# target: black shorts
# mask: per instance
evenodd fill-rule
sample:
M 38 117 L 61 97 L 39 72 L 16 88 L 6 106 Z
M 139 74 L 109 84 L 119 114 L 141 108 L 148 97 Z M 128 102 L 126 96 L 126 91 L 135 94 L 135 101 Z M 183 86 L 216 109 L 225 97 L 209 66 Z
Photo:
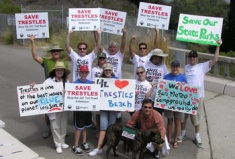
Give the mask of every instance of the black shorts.
M 89 111 L 74 111 L 73 114 L 73 123 L 75 128 L 78 129 L 83 130 L 83 129 L 91 127 L 92 123 L 92 113 Z

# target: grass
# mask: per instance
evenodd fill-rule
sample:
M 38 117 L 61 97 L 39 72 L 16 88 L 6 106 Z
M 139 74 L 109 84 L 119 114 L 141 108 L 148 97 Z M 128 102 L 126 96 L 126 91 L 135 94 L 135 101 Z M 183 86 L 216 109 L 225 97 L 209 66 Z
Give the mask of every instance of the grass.
M 9 45 L 14 44 L 14 35 L 15 37 L 14 33 L 15 32 L 13 32 L 9 29 L 7 29 L 3 34 L 3 38 L 2 39 L 3 43 Z

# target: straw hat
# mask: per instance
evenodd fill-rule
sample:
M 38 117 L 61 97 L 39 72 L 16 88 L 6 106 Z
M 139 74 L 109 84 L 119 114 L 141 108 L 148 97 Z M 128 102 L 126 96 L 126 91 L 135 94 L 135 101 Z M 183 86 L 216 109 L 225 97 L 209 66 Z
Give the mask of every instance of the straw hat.
M 66 76 L 70 74 L 70 70 L 65 67 L 64 62 L 57 61 L 54 68 L 50 70 L 49 75 L 51 75 L 56 69 L 60 69 L 60 68 L 64 69 L 64 72 Z
M 164 54 L 162 50 L 160 49 L 154 49 L 152 52 L 151 57 L 156 56 L 163 57 L 167 57 L 168 55 L 169 54 Z
M 61 49 L 60 46 L 57 44 L 52 44 L 49 49 L 48 52 L 50 52 L 54 50 L 63 51 L 62 47 Z

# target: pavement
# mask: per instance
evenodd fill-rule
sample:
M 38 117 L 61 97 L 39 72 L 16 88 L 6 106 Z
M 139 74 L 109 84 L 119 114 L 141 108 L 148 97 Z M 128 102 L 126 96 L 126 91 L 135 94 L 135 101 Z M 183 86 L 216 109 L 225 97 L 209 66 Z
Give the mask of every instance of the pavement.
M 33 82 L 42 83 L 43 79 L 43 69 L 36 62 L 32 60 L 30 49 L 17 46 L 8 46 L 0 44 L 0 94 L 0 123 L 4 126 L 3 130 L 11 134 L 13 138 L 17 140 L 29 148 L 39 156 L 46 159 L 62 159 L 67 158 L 74 159 L 80 158 L 72 153 L 70 149 L 65 149 L 61 155 L 56 154 L 53 142 L 51 136 L 47 139 L 42 139 L 42 133 L 44 126 L 44 124 L 42 116 L 19 117 L 19 112 L 16 91 L 16 86 L 22 86 Z M 217 159 L 221 158 L 226 159 L 231 159 L 235 158 L 235 153 L 233 150 L 235 139 L 234 135 L 235 129 L 234 125 L 235 121 L 234 115 L 235 109 L 233 108 L 235 101 L 234 97 L 235 85 L 233 81 L 207 76 L 205 78 L 205 90 L 204 108 L 202 112 L 203 117 L 202 121 L 200 134 L 203 142 L 203 147 L 198 149 L 192 141 L 194 137 L 194 129 L 189 119 L 187 123 L 187 140 L 181 143 L 180 144 L 178 149 L 173 149 L 171 146 L 170 154 L 164 157 L 167 159 Z M 70 115 L 68 131 L 70 135 L 65 141 L 72 147 L 74 140 L 74 129 L 72 125 L 71 113 Z M 132 78 L 133 70 L 133 65 L 123 64 L 123 78 Z M 96 147 L 97 141 L 94 137 L 98 131 L 88 130 L 88 137 L 89 143 L 92 148 Z M 115 158 L 110 154 L 111 159 L 116 159 L 131 158 L 131 154 L 124 154 L 122 148 L 123 144 L 121 142 L 118 147 L 118 153 L 121 157 Z M 130 116 L 126 113 L 122 113 L 124 122 L 128 120 Z M 0 133 L 0 144 L 2 144 L 4 136 Z M 104 158 L 103 154 L 92 158 L 99 159 Z M 86 154 L 81 158 L 86 159 L 91 158 Z M 43 51 L 39 50 L 39 55 L 43 55 Z M 0 146 L 0 157 L 3 150 Z M 151 158 L 151 156 L 147 154 L 146 159 Z

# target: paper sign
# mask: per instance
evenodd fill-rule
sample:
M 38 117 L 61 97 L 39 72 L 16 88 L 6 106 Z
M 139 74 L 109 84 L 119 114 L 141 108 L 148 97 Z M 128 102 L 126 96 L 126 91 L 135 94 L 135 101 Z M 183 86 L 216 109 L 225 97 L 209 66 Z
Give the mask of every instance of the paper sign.
M 100 87 L 99 85 L 91 84 L 80 84 L 70 83 L 66 83 L 65 86 L 66 89 L 65 96 L 64 110 L 73 111 L 99 111 L 100 109 Z
M 95 31 L 100 28 L 100 22 L 99 13 L 99 9 L 97 8 L 69 8 L 69 30 L 80 31 Z
M 48 13 L 46 12 L 39 12 L 37 13 L 21 13 L 15 14 L 16 31 L 17 35 L 17 39 L 29 39 L 30 35 L 34 35 L 36 39 L 37 38 L 49 38 L 49 28 Z
M 17 89 L 18 100 L 19 106 L 20 116 L 26 116 L 51 113 L 64 111 L 63 110 L 63 83 L 61 82 L 56 82 L 58 83 L 48 84 L 39 84 L 35 85 L 32 87 L 28 85 L 29 86 L 18 86 Z
M 200 89 L 197 87 L 193 86 L 183 83 L 173 81 L 163 80 L 159 80 L 158 84 L 154 103 L 154 107 L 180 112 L 191 114 L 196 114 L 198 109 L 198 105 L 200 101 L 199 92 L 200 94 Z
M 101 87 L 101 99 L 100 110 L 120 111 L 134 111 L 135 103 L 135 80 L 126 79 L 122 79 L 102 78 L 95 78 L 95 83 Z
M 158 27 L 159 29 L 168 30 L 169 26 L 170 17 L 171 11 L 171 6 L 167 6 L 163 5 L 148 3 L 140 2 L 137 21 L 137 26 L 152 28 Z
M 103 31 L 104 32 L 113 34 L 122 35 L 122 30 L 124 27 L 126 19 L 126 12 L 124 12 L 113 10 L 108 9 L 100 8 L 100 14 L 101 28 Z
M 185 14 L 180 14 L 178 27 L 176 39 L 180 41 L 191 42 L 195 43 L 211 45 L 215 45 L 217 46 L 216 40 L 220 39 L 221 37 L 222 26 L 223 22 L 223 18 L 210 17 L 200 16 L 191 15 Z

